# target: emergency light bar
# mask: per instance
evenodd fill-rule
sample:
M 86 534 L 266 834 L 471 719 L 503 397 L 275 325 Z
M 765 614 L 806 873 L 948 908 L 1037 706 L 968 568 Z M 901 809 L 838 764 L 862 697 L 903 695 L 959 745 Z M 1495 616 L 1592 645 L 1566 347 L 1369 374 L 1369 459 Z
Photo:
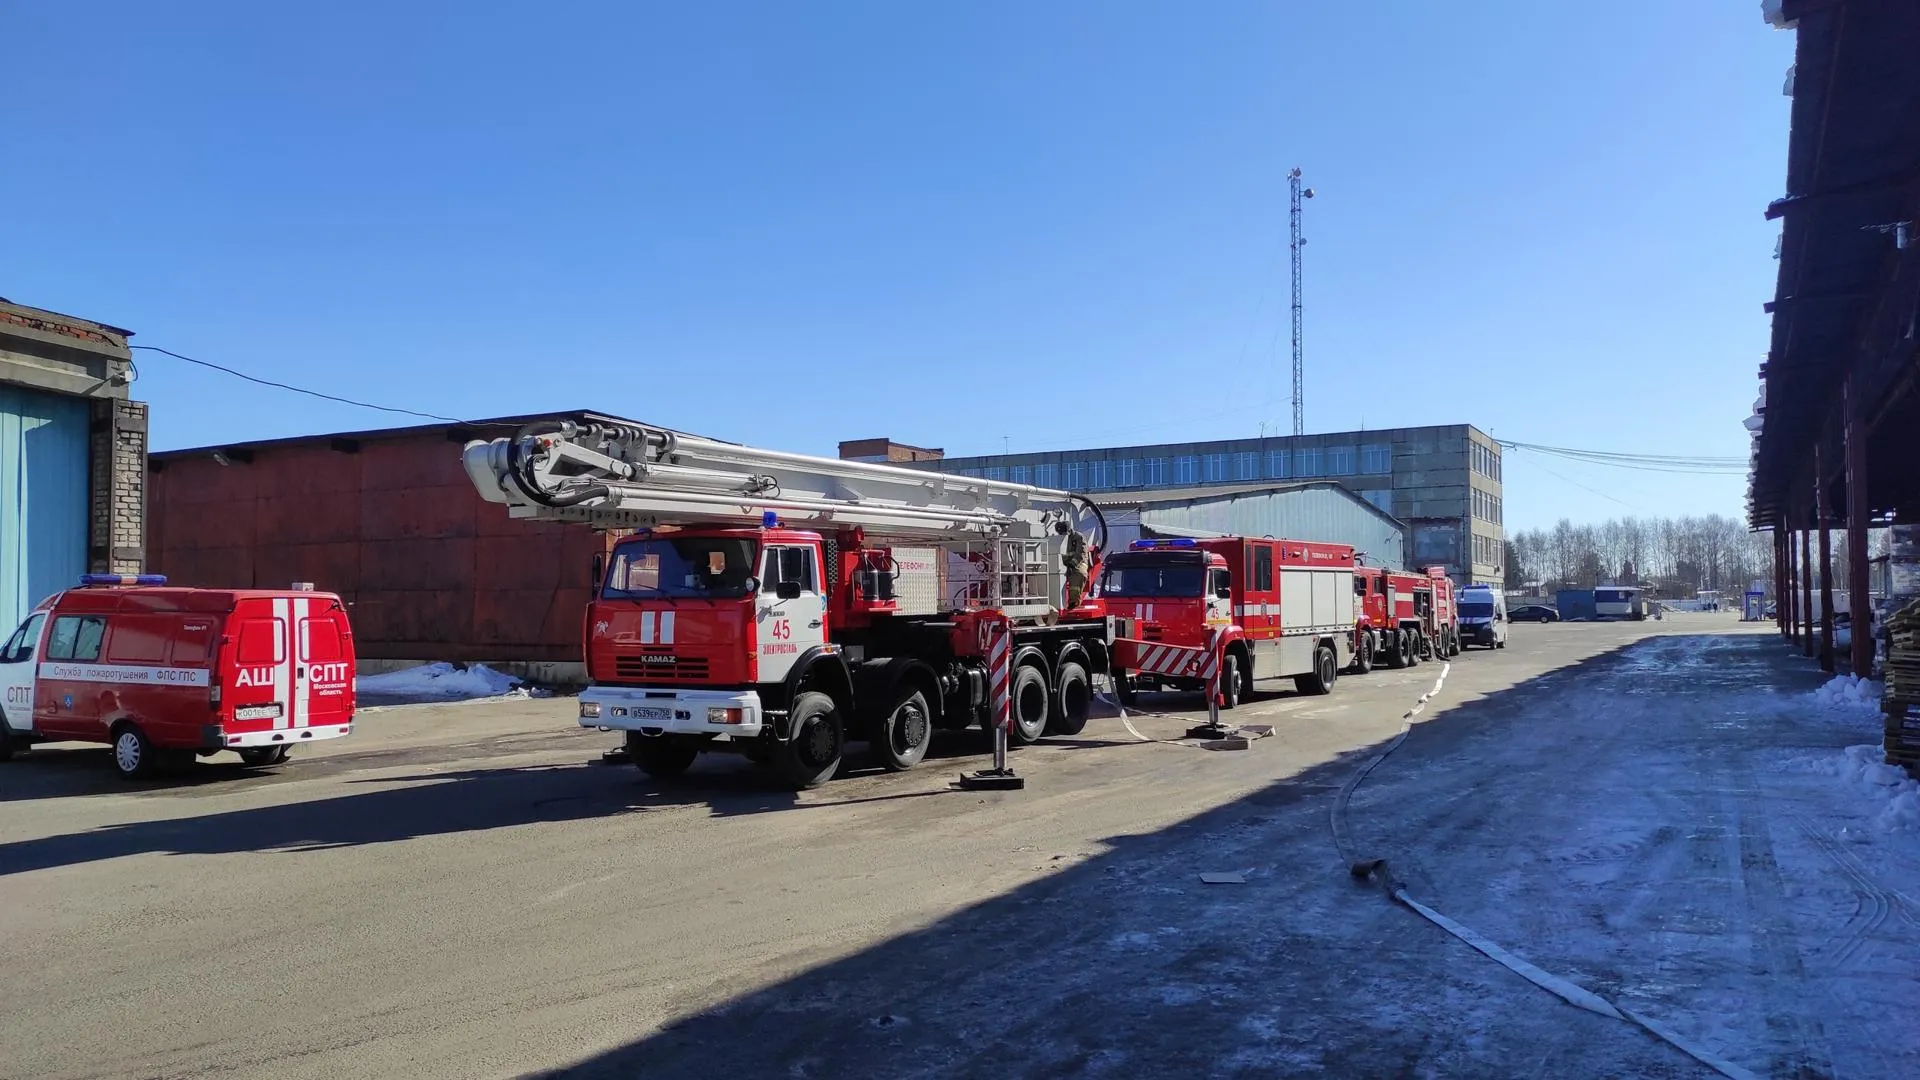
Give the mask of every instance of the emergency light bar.
M 161 586 L 167 583 L 165 575 L 153 574 L 124 575 L 114 574 L 89 574 L 81 575 L 80 584 L 86 586 L 118 585 L 125 586 Z
M 1146 550 L 1158 548 L 1193 548 L 1198 546 L 1193 538 L 1177 538 L 1175 539 L 1143 539 L 1133 541 L 1129 548 L 1133 550 Z

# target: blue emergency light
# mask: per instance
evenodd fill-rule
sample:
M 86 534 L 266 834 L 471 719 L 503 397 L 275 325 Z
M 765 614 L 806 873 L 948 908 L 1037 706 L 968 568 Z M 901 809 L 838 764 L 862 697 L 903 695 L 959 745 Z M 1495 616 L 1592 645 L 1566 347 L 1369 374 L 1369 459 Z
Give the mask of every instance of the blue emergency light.
M 1132 550 L 1148 550 L 1158 548 L 1193 548 L 1198 545 L 1193 538 L 1178 538 L 1169 540 L 1155 539 L 1143 539 L 1134 541 L 1130 546 Z
M 763 512 L 762 519 L 762 528 L 771 529 L 778 527 L 778 517 L 775 511 L 768 510 Z
M 166 584 L 167 579 L 164 575 L 154 574 L 123 575 L 115 574 L 90 574 L 81 575 L 80 584 L 84 586 L 109 585 L 135 586 L 161 586 Z

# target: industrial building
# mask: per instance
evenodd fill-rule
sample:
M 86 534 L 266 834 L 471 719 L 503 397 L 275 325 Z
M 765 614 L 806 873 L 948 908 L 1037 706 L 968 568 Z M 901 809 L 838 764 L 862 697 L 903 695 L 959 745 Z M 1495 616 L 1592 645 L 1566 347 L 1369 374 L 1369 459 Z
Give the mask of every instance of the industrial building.
M 1320 434 L 964 457 L 889 458 L 907 466 L 1097 494 L 1263 483 L 1276 488 L 1295 482 L 1327 480 L 1339 484 L 1406 526 L 1404 561 L 1407 565 L 1442 566 L 1459 582 L 1504 584 L 1503 496 L 1500 445 L 1480 430 L 1465 424 Z M 878 438 L 859 442 L 870 453 L 888 453 L 894 443 Z
M 461 467 L 461 447 L 471 439 L 504 436 L 537 417 L 516 417 L 221 445 L 154 453 L 150 459 L 150 568 L 186 585 L 284 588 L 298 581 L 340 594 L 350 607 L 358 654 L 369 661 L 486 661 L 517 673 L 564 683 L 579 676 L 583 611 L 590 596 L 595 555 L 605 550 L 606 538 L 585 526 L 509 519 L 503 507 L 483 501 Z
M 126 329 L 0 300 L 0 625 L 0 637 L 10 632 L 41 599 L 75 584 L 83 573 L 137 573 L 143 568 L 145 519 L 144 476 L 148 407 L 129 396 L 134 374 Z
M 1108 492 L 1088 496 L 1100 507 L 1108 525 L 1108 549 L 1119 550 L 1135 540 L 1219 536 L 1278 537 L 1352 545 L 1368 565 L 1405 570 L 1406 525 L 1332 480 L 1282 484 L 1260 483 L 1129 492 Z

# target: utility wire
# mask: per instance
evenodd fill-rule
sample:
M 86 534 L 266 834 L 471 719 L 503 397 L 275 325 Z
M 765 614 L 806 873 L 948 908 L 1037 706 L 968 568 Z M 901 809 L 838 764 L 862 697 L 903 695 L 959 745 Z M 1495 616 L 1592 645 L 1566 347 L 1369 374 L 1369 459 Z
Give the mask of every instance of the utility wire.
M 256 377 L 222 365 L 190 357 L 161 347 L 146 345 L 132 345 L 128 348 L 152 351 L 192 364 L 224 373 L 258 385 L 284 390 L 320 399 L 372 410 L 455 424 L 466 424 L 470 422 L 457 418 L 408 409 L 380 405 L 325 393 L 286 383 Z

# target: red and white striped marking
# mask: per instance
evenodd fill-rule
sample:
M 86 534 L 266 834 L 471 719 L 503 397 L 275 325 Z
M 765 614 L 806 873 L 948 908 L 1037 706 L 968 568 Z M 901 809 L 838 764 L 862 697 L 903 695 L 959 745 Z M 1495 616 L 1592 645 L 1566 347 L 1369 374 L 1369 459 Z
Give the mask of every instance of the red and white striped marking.
M 1200 663 L 1201 677 L 1206 683 L 1209 702 L 1217 701 L 1219 697 L 1219 681 L 1220 659 L 1218 644 L 1221 636 L 1217 627 L 1210 627 L 1207 631 L 1207 643 Z
M 639 638 L 642 645 L 670 645 L 675 643 L 675 611 L 645 612 L 640 615 Z
M 996 726 L 1003 731 L 1011 731 L 1010 666 L 1010 636 L 1008 622 L 1003 617 L 986 623 L 989 640 L 987 657 L 989 672 L 989 682 Z

